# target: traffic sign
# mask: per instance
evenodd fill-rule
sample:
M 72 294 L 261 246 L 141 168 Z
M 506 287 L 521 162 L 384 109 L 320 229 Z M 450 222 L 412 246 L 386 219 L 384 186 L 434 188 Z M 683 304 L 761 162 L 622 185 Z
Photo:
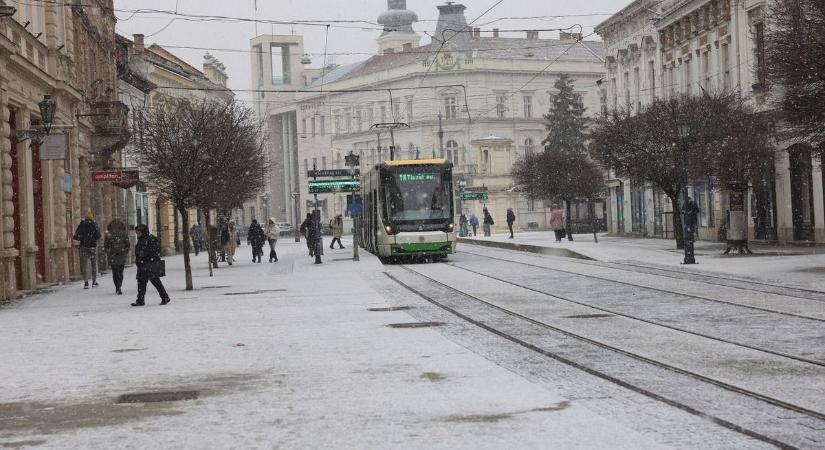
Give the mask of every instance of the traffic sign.
M 485 201 L 489 200 L 489 192 L 463 192 L 459 195 L 461 200 L 480 200 Z
M 349 169 L 330 169 L 328 170 L 311 170 L 307 171 L 307 177 L 310 178 L 321 177 L 319 178 L 341 177 L 356 176 L 360 175 L 360 170 L 355 168 L 353 172 Z
M 348 179 L 344 180 L 308 181 L 309 194 L 344 192 L 356 192 L 360 190 L 360 181 L 357 179 Z

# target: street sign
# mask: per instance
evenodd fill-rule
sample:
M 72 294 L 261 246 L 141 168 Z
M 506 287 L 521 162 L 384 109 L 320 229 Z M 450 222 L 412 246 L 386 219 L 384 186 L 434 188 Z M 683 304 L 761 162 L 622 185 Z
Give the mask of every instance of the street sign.
M 308 181 L 309 194 L 311 194 L 345 192 L 356 192 L 360 190 L 360 181 L 356 179 L 347 179 L 345 180 Z
M 319 178 L 341 177 L 356 176 L 360 175 L 360 169 L 355 169 L 353 173 L 350 169 L 331 169 L 327 170 L 309 170 L 307 173 L 307 177 L 310 178 L 321 177 Z
M 138 170 L 134 169 L 115 169 L 109 170 L 92 171 L 91 178 L 93 182 L 105 182 L 126 183 L 139 181 Z
M 465 187 L 462 189 L 466 192 L 484 192 L 484 193 L 488 192 L 488 188 L 485 186 L 467 186 L 469 187 Z
M 363 204 L 359 202 L 360 203 L 353 203 L 349 205 L 348 206 L 348 211 L 350 216 L 354 217 L 358 217 L 362 216 L 363 212 Z
M 463 192 L 459 195 L 461 200 L 480 200 L 485 201 L 489 200 L 489 193 L 485 192 Z
M 68 134 L 55 134 L 46 136 L 40 147 L 40 160 L 65 160 L 66 158 L 68 147 Z

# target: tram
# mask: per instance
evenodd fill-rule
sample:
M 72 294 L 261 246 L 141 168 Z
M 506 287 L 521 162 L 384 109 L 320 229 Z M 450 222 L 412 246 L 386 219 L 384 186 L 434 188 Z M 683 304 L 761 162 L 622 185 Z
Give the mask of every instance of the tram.
M 454 215 L 452 164 L 444 159 L 404 160 L 388 161 L 378 164 L 361 176 L 361 196 L 363 203 L 363 216 L 360 226 L 361 242 L 366 250 L 376 255 L 383 261 L 410 260 L 426 258 L 437 260 L 455 252 L 456 239 Z

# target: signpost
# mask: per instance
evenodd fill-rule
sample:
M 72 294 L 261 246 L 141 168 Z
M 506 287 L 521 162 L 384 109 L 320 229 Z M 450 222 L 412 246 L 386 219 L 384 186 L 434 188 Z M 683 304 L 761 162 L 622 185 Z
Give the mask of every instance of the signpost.
M 309 194 L 331 193 L 346 192 L 356 192 L 360 191 L 360 181 L 356 179 L 346 179 L 342 180 L 308 181 Z
M 360 171 L 355 168 L 354 175 L 350 169 L 330 169 L 328 170 L 311 170 L 307 172 L 307 178 L 323 178 L 346 177 L 352 177 L 360 175 Z
M 485 192 L 463 192 L 459 195 L 461 200 L 474 200 L 489 201 L 489 193 Z
M 358 194 L 353 194 L 352 199 L 352 203 L 348 205 L 350 215 L 353 219 L 353 261 L 361 261 L 358 253 L 359 241 L 358 237 L 360 228 L 359 225 L 360 219 L 363 213 L 363 205 L 361 196 Z M 345 156 L 345 161 L 352 178 L 352 181 L 358 182 L 359 188 L 360 191 L 360 181 L 355 177 L 361 172 L 357 168 L 360 164 L 360 157 L 351 151 L 350 154 Z

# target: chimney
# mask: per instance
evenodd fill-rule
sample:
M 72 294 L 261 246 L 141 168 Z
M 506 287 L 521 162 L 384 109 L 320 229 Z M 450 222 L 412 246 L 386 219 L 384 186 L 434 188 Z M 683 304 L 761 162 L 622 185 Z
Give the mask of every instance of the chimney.
M 539 38 L 539 32 L 537 31 L 527 31 L 527 39 L 530 40 L 538 40 Z
M 493 36 L 494 38 L 498 38 L 500 33 L 498 32 L 501 31 L 497 28 L 494 28 L 493 31 Z
M 135 54 L 140 54 L 144 52 L 145 48 L 144 41 L 144 35 L 142 34 L 134 34 L 133 36 L 134 48 L 133 46 Z

